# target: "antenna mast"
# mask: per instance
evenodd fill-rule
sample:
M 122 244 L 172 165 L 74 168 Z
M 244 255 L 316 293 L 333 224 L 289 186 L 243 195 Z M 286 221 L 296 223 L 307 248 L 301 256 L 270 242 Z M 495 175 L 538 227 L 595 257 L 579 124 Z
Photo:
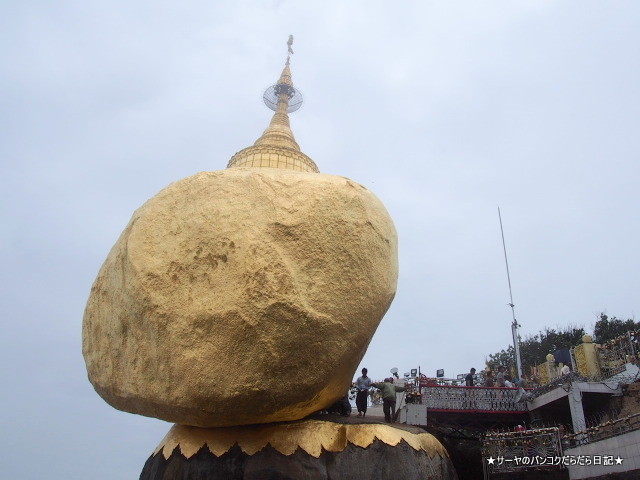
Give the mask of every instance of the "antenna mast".
M 500 209 L 498 206 L 498 211 L 503 247 L 508 283 L 510 298 L 510 302 L 508 305 L 511 307 L 513 320 L 511 326 L 516 362 L 518 379 L 522 377 L 522 368 L 519 344 L 519 336 L 518 329 L 520 326 L 516 320 L 512 292 L 508 262 L 502 221 L 501 216 Z

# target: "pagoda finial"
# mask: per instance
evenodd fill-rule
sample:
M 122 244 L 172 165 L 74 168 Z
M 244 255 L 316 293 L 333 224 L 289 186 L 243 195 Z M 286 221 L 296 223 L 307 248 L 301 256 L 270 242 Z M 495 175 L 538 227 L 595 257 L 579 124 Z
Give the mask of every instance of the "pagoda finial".
M 288 49 L 288 53 L 290 54 L 294 54 L 294 52 L 292 49 L 293 39 L 294 39 L 293 35 L 289 35 L 289 38 L 287 42 Z
M 293 35 L 289 35 L 289 38 L 287 42 L 288 52 L 286 63 L 287 67 L 290 63 L 290 55 L 294 54 L 294 52 L 292 49 L 293 39 L 294 39 Z
M 239 152 L 231 158 L 227 167 L 260 167 L 279 168 L 312 172 L 318 172 L 318 168 L 311 159 L 301 152 L 290 127 L 288 114 L 297 110 L 301 107 L 303 100 L 301 94 L 293 85 L 290 67 L 290 55 L 294 53 L 292 49 L 293 35 L 290 35 L 287 42 L 288 50 L 287 60 L 277 83 L 266 90 L 263 96 L 264 103 L 275 112 L 269 125 L 262 135 L 253 145 Z M 268 154 L 266 150 L 258 155 L 257 149 L 264 149 L 269 148 Z

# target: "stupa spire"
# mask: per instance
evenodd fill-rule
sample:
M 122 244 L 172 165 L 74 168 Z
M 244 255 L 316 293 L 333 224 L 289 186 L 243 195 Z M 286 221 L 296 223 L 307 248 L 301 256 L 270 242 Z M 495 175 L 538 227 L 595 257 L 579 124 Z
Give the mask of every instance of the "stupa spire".
M 290 57 L 293 52 L 292 48 L 293 36 L 290 35 L 287 43 L 288 53 L 284 68 L 276 84 L 268 88 L 263 95 L 263 99 L 266 105 L 275 112 L 268 127 L 252 146 L 244 149 L 234 155 L 229 162 L 227 168 L 238 167 L 278 168 L 301 171 L 314 172 L 319 171 L 315 163 L 300 150 L 290 126 L 288 114 L 299 109 L 303 101 L 301 94 L 293 85 L 290 67 Z
M 296 95 L 296 91 L 293 86 L 289 62 L 289 56 L 274 90 L 274 94 L 277 98 L 275 112 L 269 125 L 260 138 L 256 141 L 254 145 L 270 145 L 287 147 L 300 151 L 300 147 L 297 143 L 291 130 L 288 114 L 290 106 L 289 103 L 290 99 Z

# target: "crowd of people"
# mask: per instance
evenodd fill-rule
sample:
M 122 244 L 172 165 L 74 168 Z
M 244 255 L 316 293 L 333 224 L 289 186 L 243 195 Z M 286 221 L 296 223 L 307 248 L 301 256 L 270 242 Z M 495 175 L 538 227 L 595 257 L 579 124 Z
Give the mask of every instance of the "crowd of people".
M 506 372 L 506 368 L 503 366 L 499 366 L 496 375 L 493 374 L 492 370 L 488 369 L 485 371 L 480 379 L 477 377 L 475 368 L 471 368 L 469 373 L 465 377 L 465 386 L 470 387 L 478 386 L 489 387 L 496 387 L 513 388 L 517 387 L 528 388 L 532 385 L 526 374 L 522 374 L 522 376 L 515 381 L 512 376 Z
M 533 388 L 539 386 L 538 378 L 533 375 L 530 379 L 524 372 L 519 379 L 514 380 L 512 376 L 506 372 L 505 366 L 499 366 L 495 375 L 491 369 L 484 371 L 480 377 L 476 373 L 476 368 L 471 368 L 469 373 L 465 377 L 465 386 L 501 387 L 510 388 L 518 387 L 527 388 Z M 571 374 L 571 366 L 564 364 L 560 371 L 560 376 L 565 376 Z
M 366 416 L 369 398 L 382 400 L 385 421 L 391 423 L 396 420 L 396 393 L 405 391 L 405 381 L 399 378 L 397 373 L 394 373 L 395 377 L 389 377 L 380 382 L 373 382 L 369 376 L 367 368 L 363 368 L 360 375 L 351 387 L 356 391 L 355 402 L 359 417 Z M 514 388 L 518 387 L 527 388 L 536 386 L 535 378 L 529 379 L 525 373 L 515 380 L 506 370 L 505 366 L 499 366 L 496 373 L 489 368 L 477 376 L 475 367 L 471 369 L 464 379 L 465 387 L 491 387 Z M 561 375 L 566 375 L 570 373 L 570 368 L 566 365 L 562 368 Z

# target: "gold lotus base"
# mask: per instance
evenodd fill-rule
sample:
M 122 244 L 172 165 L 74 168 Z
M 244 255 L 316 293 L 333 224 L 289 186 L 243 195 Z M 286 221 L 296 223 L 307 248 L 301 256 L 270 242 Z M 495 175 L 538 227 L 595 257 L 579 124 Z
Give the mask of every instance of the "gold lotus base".
M 366 449 L 377 439 L 390 446 L 395 446 L 404 441 L 416 451 L 421 450 L 425 452 L 431 457 L 438 456 L 442 458 L 448 457 L 447 451 L 435 437 L 428 433 L 414 433 L 384 424 L 343 424 L 318 420 L 303 420 L 298 422 L 279 424 L 253 425 L 235 427 L 203 428 L 180 425 L 174 425 L 156 449 L 154 455 L 161 451 L 166 460 L 178 446 L 182 454 L 188 459 L 206 445 L 212 454 L 218 457 L 228 452 L 236 443 L 245 454 L 254 455 L 269 445 L 283 455 L 291 455 L 299 448 L 315 458 L 319 457 L 323 451 L 342 452 L 349 443 Z

